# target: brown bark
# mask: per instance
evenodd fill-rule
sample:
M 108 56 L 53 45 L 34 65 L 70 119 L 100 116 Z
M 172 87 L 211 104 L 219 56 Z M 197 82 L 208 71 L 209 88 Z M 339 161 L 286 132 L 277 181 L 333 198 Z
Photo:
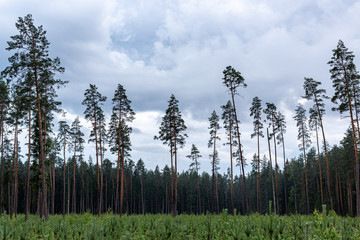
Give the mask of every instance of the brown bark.
M 175 167 L 175 171 L 174 182 L 175 180 L 174 187 L 174 201 L 173 214 L 174 218 L 177 214 L 177 149 L 176 142 L 177 144 L 176 137 L 177 139 L 176 133 L 175 118 L 173 118 L 174 130 L 174 147 Z
M 31 104 L 29 104 L 29 121 L 28 146 L 28 162 L 27 171 L 26 190 L 26 202 L 25 217 L 25 221 L 29 220 L 28 219 L 28 214 L 30 210 L 30 178 L 31 170 L 30 172 L 31 158 Z M 29 94 L 30 96 L 30 91 Z
M 288 211 L 287 196 L 287 190 L 286 173 L 286 164 L 285 147 L 284 141 L 283 130 L 281 126 L 281 133 L 282 145 L 283 151 L 284 167 L 284 191 L 285 207 L 285 213 L 286 215 Z
M 277 211 L 276 207 L 277 205 L 275 199 L 276 201 L 275 192 L 275 187 L 273 175 L 272 170 L 272 158 L 271 153 L 270 142 L 269 131 L 267 127 L 267 132 L 268 146 L 269 154 L 270 166 L 270 170 L 272 185 L 273 198 L 274 210 L 275 214 Z
M 76 146 L 77 140 L 75 136 L 74 150 L 73 163 L 73 187 L 72 196 L 73 194 L 72 199 L 72 212 L 75 213 L 76 213 L 76 183 L 75 185 L 76 181 L 75 179 L 76 163 Z
M 327 185 L 328 193 L 330 201 L 330 208 L 333 209 L 333 203 L 331 191 L 330 180 L 330 172 L 328 156 L 327 150 L 326 141 L 324 130 L 321 113 L 320 110 L 316 94 L 314 92 L 315 105 L 316 103 L 319 119 L 322 132 L 324 149 L 325 153 L 326 162 L 327 172 Z
M 359 176 L 359 162 L 358 149 L 354 123 L 353 112 L 351 98 L 351 96 L 349 88 L 349 83 L 348 81 L 346 69 L 344 67 L 344 74 L 346 86 L 346 89 L 348 97 L 348 102 L 351 120 L 352 130 L 354 144 L 355 152 L 355 178 L 356 198 L 356 210 L 357 216 L 360 216 L 360 195 Z
M 41 219 L 45 214 L 45 220 L 49 219 L 48 218 L 47 205 L 47 193 L 46 178 L 45 159 L 44 142 L 42 122 L 40 96 L 40 92 L 38 80 L 38 74 L 36 54 L 35 56 L 34 54 L 33 59 L 35 64 L 34 68 L 35 80 L 36 91 L 37 107 L 38 112 L 39 132 L 39 137 L 40 153 L 39 157 L 41 167 L 42 189 L 42 205 L 40 215 Z M 35 48 L 34 44 L 33 46 L 33 50 Z
M 258 160 L 258 166 L 257 183 L 257 210 L 260 214 L 261 212 L 261 201 L 260 184 L 260 144 L 259 140 L 260 136 L 259 127 L 257 130 L 257 139 L 258 155 L 257 154 Z
M 63 166 L 63 218 L 65 215 L 66 197 L 66 159 L 65 155 L 66 147 L 66 134 L 65 132 L 63 147 L 63 161 L 64 159 Z
M 2 214 L 2 208 L 3 190 L 3 164 L 4 166 L 3 159 L 4 149 L 3 145 L 3 141 L 4 121 L 4 102 L 2 102 L 1 107 L 1 141 L 1 176 L 0 193 L 0 214 Z
M 275 190 L 277 210 L 278 212 L 277 211 L 278 215 L 280 210 L 279 205 L 279 201 L 278 194 L 279 196 L 278 189 L 278 173 L 277 156 L 277 148 L 275 132 L 275 122 L 274 124 L 275 118 L 273 113 L 272 115 L 272 122 L 274 146 L 274 150 L 275 168 Z
M 95 99 L 93 99 L 94 115 L 94 126 L 95 144 L 96 157 L 97 173 L 97 183 L 98 201 L 98 216 L 100 216 L 101 212 L 101 206 L 102 200 L 101 202 L 102 197 L 100 191 L 100 178 L 98 158 L 98 149 L 97 132 L 97 119 L 96 110 Z
M 304 133 L 302 139 L 303 147 L 304 160 L 305 170 L 305 182 L 306 192 L 307 208 L 307 214 L 311 213 L 310 212 L 309 196 L 308 187 L 308 183 L 307 168 L 307 164 L 306 153 L 305 149 L 306 149 L 305 141 Z M 302 124 L 302 128 L 303 134 L 304 132 L 304 128 Z
M 235 214 L 235 210 L 234 195 L 233 178 L 233 158 L 232 141 L 232 125 L 230 120 L 229 122 L 229 135 L 230 145 L 229 143 L 230 149 L 230 154 L 231 170 L 231 195 L 232 209 L 232 213 Z
M 316 129 L 316 133 L 317 149 L 318 155 L 319 171 L 320 186 L 321 198 L 321 202 L 322 206 L 324 204 L 323 199 L 323 192 L 322 175 L 321 162 L 319 146 L 318 134 L 318 130 L 316 125 L 315 131 Z
M 232 96 L 232 100 L 234 111 L 235 118 L 237 131 L 238 144 L 239 148 L 240 155 L 241 167 L 243 173 L 244 173 L 244 166 L 242 152 L 242 148 L 240 138 L 240 133 L 238 123 L 238 121 L 236 109 L 234 97 L 234 93 L 232 92 L 231 91 Z M 245 195 L 246 211 L 247 215 L 249 214 L 248 205 L 247 191 L 246 184 L 245 174 L 243 174 L 243 180 L 244 185 L 243 190 Z M 231 88 L 232 90 L 232 85 Z

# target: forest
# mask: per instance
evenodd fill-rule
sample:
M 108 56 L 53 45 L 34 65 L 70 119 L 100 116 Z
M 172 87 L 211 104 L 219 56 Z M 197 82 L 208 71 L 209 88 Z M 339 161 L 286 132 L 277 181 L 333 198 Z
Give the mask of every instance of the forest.
M 42 26 L 35 26 L 31 14 L 19 18 L 15 25 L 19 33 L 9 38 L 7 50 L 13 55 L 8 59 L 9 63 L 1 72 L 0 85 L 0 116 L 1 158 L 0 212 L 16 218 L 18 214 L 24 214 L 26 220 L 34 213 L 47 220 L 50 214 L 90 213 L 99 216 L 105 213 L 124 214 L 196 214 L 228 212 L 234 214 L 248 215 L 252 213 L 266 214 L 273 209 L 276 214 L 283 215 L 296 213 L 309 215 L 324 205 L 340 216 L 360 216 L 359 149 L 360 129 L 359 125 L 360 95 L 360 76 L 354 63 L 354 55 L 340 39 L 328 63 L 330 76 L 335 92 L 334 96 L 328 96 L 318 80 L 303 78 L 304 98 L 313 103 L 313 107 L 306 109 L 300 104 L 294 109 L 298 135 L 300 155 L 295 158 L 287 159 L 285 149 L 286 118 L 273 103 L 262 103 L 261 96 L 255 96 L 248 111 L 253 120 L 253 133 L 251 137 L 256 139 L 258 152 L 250 159 L 245 160 L 241 141 L 240 120 L 237 115 L 239 103 L 238 93 L 247 86 L 241 73 L 231 66 L 226 67 L 223 72 L 222 85 L 228 93 L 229 101 L 222 107 L 221 115 L 213 111 L 209 116 L 209 137 L 208 146 L 211 151 L 212 173 L 201 172 L 199 159 L 203 156 L 194 143 L 187 157 L 192 161 L 187 171 L 178 172 L 178 152 L 186 143 L 186 124 L 182 117 L 177 98 L 171 94 L 155 139 L 169 148 L 169 164 L 163 168 L 147 169 L 142 159 L 135 160 L 131 158 L 131 123 L 136 116 L 123 86 L 119 83 L 112 98 L 112 112 L 110 120 L 106 120 L 103 106 L 108 96 L 103 96 L 92 83 L 85 92 L 82 104 L 85 109 L 83 117 L 90 122 L 92 127 L 90 136 L 85 137 L 78 117 L 70 125 L 67 121 L 54 122 L 55 114 L 64 113 L 56 91 L 68 83 L 58 78 L 65 70 L 58 57 L 51 59 L 46 32 Z M 333 110 L 347 116 L 349 127 L 338 145 L 330 146 L 326 140 L 326 128 L 323 124 L 326 99 L 332 99 Z M 221 174 L 218 165 L 220 161 L 217 146 L 224 143 L 229 149 L 229 168 Z M 84 147 L 89 142 L 94 146 L 96 154 L 85 160 Z M 27 142 L 19 142 L 19 133 L 26 130 Z M 226 139 L 220 143 L 219 128 L 226 132 Z M 260 148 L 268 150 L 269 154 L 260 157 Z M 317 141 L 311 145 L 310 134 L 315 134 Z M 114 159 L 105 158 L 105 151 L 110 151 Z M 260 146 L 260 138 L 267 139 L 267 145 Z M 246 173 L 243 168 L 250 163 L 252 170 Z M 281 155 L 284 167 L 280 169 L 278 159 Z

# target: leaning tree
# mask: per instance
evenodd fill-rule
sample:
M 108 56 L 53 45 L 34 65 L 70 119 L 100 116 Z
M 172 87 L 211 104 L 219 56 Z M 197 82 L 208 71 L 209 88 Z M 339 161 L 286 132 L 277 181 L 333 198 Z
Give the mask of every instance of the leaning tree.
M 235 97 L 238 93 L 238 88 L 241 87 L 245 88 L 246 86 L 245 81 L 240 72 L 235 70 L 232 66 L 227 66 L 225 70 L 223 72 L 223 84 L 226 86 L 230 93 L 235 117 L 236 128 L 237 132 L 238 144 L 238 149 L 241 167 L 243 175 L 243 190 L 245 195 L 246 211 L 247 215 L 249 213 L 248 206 L 248 201 L 246 183 L 245 175 L 244 170 L 244 161 L 242 147 L 240 139 L 239 121 L 238 120 L 235 102 Z

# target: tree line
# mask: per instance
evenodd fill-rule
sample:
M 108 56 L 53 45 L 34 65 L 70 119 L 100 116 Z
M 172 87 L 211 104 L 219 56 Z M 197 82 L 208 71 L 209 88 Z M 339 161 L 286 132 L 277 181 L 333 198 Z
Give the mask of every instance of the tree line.
M 209 117 L 209 146 L 212 168 L 211 175 L 205 172 L 200 173 L 201 153 L 193 143 L 187 157 L 192 161 L 188 170 L 179 173 L 177 167 L 179 150 L 185 146 L 187 136 L 186 127 L 176 97 L 171 95 L 157 135 L 153 137 L 169 147 L 170 163 L 162 169 L 148 170 L 141 159 L 134 163 L 131 157 L 131 123 L 136 116 L 123 86 L 119 83 L 113 95 L 111 119 L 107 122 L 102 105 L 108 98 L 100 93 L 96 85 L 90 84 L 84 95 L 84 116 L 92 125 L 90 136 L 86 140 L 78 117 L 70 124 L 64 120 L 54 125 L 55 114 L 65 113 L 57 99 L 57 89 L 68 83 L 56 77 L 64 71 L 59 58 L 49 58 L 49 44 L 42 26 L 35 27 L 31 14 L 19 19 L 16 24 L 19 34 L 10 37 L 7 50 L 15 53 L 9 58 L 9 65 L 1 72 L 0 91 L 1 117 L 0 121 L 1 151 L 0 211 L 9 213 L 10 218 L 24 212 L 26 220 L 29 213 L 35 213 L 47 219 L 49 213 L 82 213 L 90 211 L 99 215 L 107 211 L 119 214 L 171 213 L 174 217 L 179 213 L 204 213 L 208 211 L 218 213 L 226 208 L 232 213 L 249 214 L 253 212 L 266 213 L 268 209 L 268 201 L 272 201 L 275 212 L 279 214 L 299 213 L 308 214 L 325 203 L 339 214 L 360 215 L 359 165 L 358 148 L 360 130 L 358 116 L 359 106 L 360 76 L 354 63 L 354 54 L 345 47 L 344 43 L 340 40 L 329 62 L 331 78 L 335 92 L 331 100 L 336 106 L 332 109 L 350 117 L 350 126 L 339 146 L 327 144 L 323 118 L 325 114 L 325 101 L 328 97 L 320 82 L 308 77 L 304 78 L 304 98 L 314 104 L 308 111 L 300 104 L 296 107 L 294 119 L 298 129 L 299 148 L 302 152 L 299 157 L 287 160 L 285 146 L 286 118 L 277 108 L 275 104 L 267 102 L 263 107 L 262 101 L 258 96 L 254 97 L 249 111 L 253 121 L 253 132 L 250 138 L 256 138 L 257 151 L 251 160 L 252 171 L 245 173 L 246 160 L 244 156 L 236 104 L 240 89 L 247 87 L 244 77 L 230 65 L 223 72 L 222 82 L 229 95 L 229 99 L 222 107 L 220 116 L 214 110 Z M 220 174 L 218 148 L 220 143 L 229 147 L 229 167 L 226 173 Z M 91 141 L 95 146 L 95 156 L 84 159 L 84 144 Z M 26 129 L 28 142 L 20 145 L 18 137 L 22 129 Z M 115 156 L 115 161 L 105 158 L 107 148 Z M 316 147 L 311 146 L 310 133 L 316 136 Z M 221 142 L 219 132 L 222 127 L 227 138 Z M 283 159 L 283 169 L 279 169 L 278 156 Z M 267 147 L 260 144 L 260 138 L 267 139 Z M 261 148 L 265 148 L 268 154 L 260 157 Z M 237 165 L 240 174 L 233 174 Z M 21 151 L 21 146 L 25 146 L 26 150 Z

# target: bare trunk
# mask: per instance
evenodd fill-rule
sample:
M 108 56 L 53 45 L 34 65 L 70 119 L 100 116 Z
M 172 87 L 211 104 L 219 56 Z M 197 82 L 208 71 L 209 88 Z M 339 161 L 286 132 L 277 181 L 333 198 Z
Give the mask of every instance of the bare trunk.
M 64 136 L 63 151 L 63 156 L 64 160 L 63 165 L 63 218 L 65 215 L 66 198 L 66 159 L 65 155 L 66 143 L 66 136 Z
M 349 88 L 349 84 L 348 82 L 346 69 L 344 69 L 344 72 L 346 84 L 346 89 L 348 97 L 348 102 L 351 120 L 352 130 L 354 144 L 355 152 L 355 177 L 356 197 L 356 208 L 357 216 L 360 216 L 360 195 L 359 176 L 359 164 L 358 147 L 356 135 L 355 130 L 354 122 L 352 105 L 350 92 Z
M 321 163 L 320 152 L 319 147 L 318 132 L 317 125 L 316 127 L 316 133 L 317 149 L 318 154 L 319 170 L 320 185 L 321 195 L 321 202 L 322 206 L 324 204 L 323 199 L 323 191 L 322 174 Z
M 261 201 L 260 184 L 260 148 L 259 137 L 260 139 L 259 127 L 257 130 L 257 139 L 258 155 L 258 167 L 257 184 L 257 210 L 260 214 L 261 212 Z
M 330 208 L 333 209 L 333 203 L 331 191 L 330 180 L 330 172 L 328 156 L 327 150 L 326 141 L 324 130 L 321 113 L 320 110 L 317 98 L 315 93 L 314 96 L 314 97 L 317 108 L 321 128 L 322 132 L 323 142 L 325 154 L 326 161 L 327 175 L 327 185 L 328 193 L 330 201 Z M 359 157 L 355 158 L 358 159 L 358 158 Z M 352 116 L 352 113 L 351 114 Z M 353 121 L 352 122 L 353 124 Z
M 307 207 L 307 214 L 311 213 L 310 212 L 309 198 L 308 185 L 307 167 L 306 152 L 306 148 L 304 134 L 303 134 L 302 140 L 303 144 L 304 163 L 305 167 L 305 181 L 306 191 Z M 302 129 L 303 133 L 304 133 L 304 129 L 302 125 Z
M 34 72 L 35 76 L 35 80 L 36 90 L 38 116 L 39 128 L 39 137 L 40 153 L 39 157 L 41 168 L 42 189 L 42 210 L 40 213 L 40 217 L 42 218 L 44 214 L 45 216 L 45 220 L 49 219 L 48 218 L 47 205 L 47 195 L 46 176 L 45 161 L 44 142 L 42 122 L 41 109 L 40 96 L 40 92 L 38 80 L 37 65 L 35 65 Z M 35 54 L 34 57 L 34 62 L 37 63 L 37 60 Z
M 3 210 L 2 206 L 3 192 L 3 178 L 4 180 L 3 171 L 3 164 L 4 166 L 3 159 L 4 149 L 3 144 L 4 120 L 4 102 L 2 102 L 1 107 L 1 142 L 1 177 L 0 194 L 0 214 L 2 214 Z
M 72 199 L 72 212 L 75 213 L 76 213 L 76 186 L 75 182 L 76 183 L 75 179 L 76 163 L 76 147 L 77 139 L 75 138 L 74 148 L 73 165 L 73 191 L 72 196 L 73 194 Z
M 242 171 L 244 174 L 244 166 L 242 152 L 242 148 L 240 138 L 240 133 L 238 123 L 238 121 L 236 109 L 234 97 L 234 93 L 232 91 L 232 101 L 234 109 L 234 113 L 235 117 L 237 131 L 238 145 L 239 146 L 240 158 Z M 243 188 L 245 196 L 246 210 L 247 216 L 249 213 L 248 208 L 248 204 L 247 191 L 246 184 L 245 173 L 243 176 L 243 180 L 244 186 Z
M 279 203 L 279 199 L 278 194 L 279 196 L 278 189 L 278 172 L 277 155 L 277 146 L 276 141 L 274 121 L 275 121 L 274 116 L 272 113 L 272 125 L 273 131 L 274 149 L 275 167 L 275 183 L 276 189 L 275 187 L 276 193 L 276 202 L 278 213 L 277 211 L 278 215 L 280 212 Z
M 232 208 L 232 212 L 235 216 L 235 210 L 234 195 L 233 178 L 233 158 L 232 141 L 232 125 L 230 120 L 229 122 L 229 135 L 230 145 L 229 143 L 230 149 L 230 154 L 231 170 L 231 194 Z
M 273 200 L 274 207 L 274 211 L 275 213 L 277 212 L 276 207 L 276 203 L 275 199 L 276 201 L 275 192 L 275 187 L 273 175 L 272 170 L 272 160 L 271 153 L 270 142 L 269 131 L 267 127 L 267 131 L 268 147 L 269 152 L 270 168 L 270 172 L 272 184 Z
M 30 168 L 31 162 L 31 104 L 29 104 L 29 124 L 28 149 L 28 162 L 27 171 L 26 190 L 26 202 L 25 217 L 25 221 L 29 220 L 28 219 L 28 214 L 30 210 L 30 184 L 31 172 Z
M 281 131 L 282 145 L 283 151 L 284 167 L 284 191 L 285 207 L 285 213 L 286 215 L 288 211 L 287 200 L 287 191 L 286 174 L 286 164 L 285 147 L 284 141 L 283 130 L 281 126 Z

